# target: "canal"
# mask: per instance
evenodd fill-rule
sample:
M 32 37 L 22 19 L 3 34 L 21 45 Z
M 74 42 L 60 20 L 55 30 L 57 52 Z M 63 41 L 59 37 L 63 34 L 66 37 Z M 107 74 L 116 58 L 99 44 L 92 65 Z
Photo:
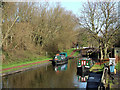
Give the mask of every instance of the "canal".
M 77 59 L 70 59 L 72 60 L 68 60 L 68 63 L 63 65 L 54 66 L 51 64 L 47 64 L 49 65 L 42 66 L 38 68 L 32 69 L 34 70 L 29 70 L 24 72 L 18 73 L 12 75 L 4 76 L 2 79 L 2 88 L 86 88 L 87 83 L 86 81 L 82 82 L 81 81 L 80 77 L 83 77 L 77 74 Z M 84 77 L 83 80 L 85 80 Z

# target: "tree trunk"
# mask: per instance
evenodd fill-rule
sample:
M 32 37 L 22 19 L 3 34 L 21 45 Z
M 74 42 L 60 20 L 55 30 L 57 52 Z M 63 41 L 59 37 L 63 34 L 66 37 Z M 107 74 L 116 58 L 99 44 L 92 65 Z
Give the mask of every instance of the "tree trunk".
M 101 60 L 103 60 L 103 55 L 104 57 L 103 52 L 102 46 L 100 50 L 101 52 Z
M 5 46 L 7 50 L 8 44 L 7 40 L 6 39 Z
M 11 38 L 11 44 L 13 40 L 13 39 L 12 35 Z
M 108 58 L 107 53 L 108 55 L 107 50 L 108 48 L 106 44 L 105 43 L 104 52 L 105 55 L 104 56 L 105 59 Z
M 100 49 L 101 59 L 102 61 L 104 56 L 103 53 L 103 47 L 102 42 L 98 43 L 100 44 Z

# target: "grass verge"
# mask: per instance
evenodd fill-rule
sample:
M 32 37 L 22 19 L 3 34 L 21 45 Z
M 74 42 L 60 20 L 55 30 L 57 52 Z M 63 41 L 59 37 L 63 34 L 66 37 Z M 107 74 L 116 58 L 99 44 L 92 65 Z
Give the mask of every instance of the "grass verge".
M 79 55 L 79 51 L 77 51 L 72 55 L 74 56 L 78 56 Z
M 47 62 L 41 62 L 43 63 L 39 63 L 31 65 L 21 67 L 15 68 L 8 70 L 2 71 L 2 73 L 4 73 L 14 71 L 19 70 L 25 68 L 29 68 L 33 66 L 38 65 L 45 63 Z M 1 72 L 0 71 L 0 73 L 1 73 Z
M 72 51 L 76 49 L 72 48 L 70 49 L 64 50 L 66 51 L 68 56 L 71 55 Z
M 119 61 L 115 67 L 117 70 L 120 70 L 120 63 Z
M 96 70 L 101 71 L 103 70 L 104 64 L 99 65 L 95 64 L 90 68 L 90 72 L 91 71 L 95 72 Z
M 27 64 L 33 63 L 41 61 L 49 60 L 53 58 L 43 57 L 38 59 L 34 59 L 31 61 L 27 61 L 27 60 L 19 62 L 20 61 L 12 62 L 14 63 L 4 64 L 2 65 L 2 69 L 13 67 L 22 65 Z

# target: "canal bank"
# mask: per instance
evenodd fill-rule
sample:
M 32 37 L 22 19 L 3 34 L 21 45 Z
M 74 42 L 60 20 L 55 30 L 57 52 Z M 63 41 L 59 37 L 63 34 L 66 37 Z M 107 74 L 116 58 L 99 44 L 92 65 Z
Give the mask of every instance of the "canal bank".
M 120 87 L 120 71 L 119 69 L 115 75 L 114 74 L 114 78 L 113 83 L 111 79 L 109 80 L 110 84 L 110 88 L 117 89 L 115 88 L 119 89 Z
M 114 77 L 113 81 L 112 78 L 108 77 L 107 82 L 108 83 L 109 83 L 110 88 L 117 89 L 119 89 L 120 87 L 120 62 L 117 62 L 117 65 L 115 66 L 116 70 L 116 74 L 113 75 L 113 79 Z
M 120 63 L 120 62 L 115 64 L 117 64 L 115 67 L 116 70 L 117 68 L 116 73 L 110 73 L 109 69 L 107 68 L 109 67 L 108 64 L 106 68 L 106 65 L 102 64 L 99 65 L 98 63 L 94 64 L 94 66 L 89 70 L 91 71 L 97 73 L 95 72 L 99 73 L 97 72 L 103 72 L 101 79 L 101 84 L 103 89 L 104 88 L 106 90 L 114 89 L 112 90 L 117 89 L 119 89 L 120 85 L 120 76 L 119 78 L 120 74 L 120 66 L 119 68 Z M 94 82 L 94 77 L 93 80 L 92 82 Z M 90 84 L 92 84 L 91 81 Z M 108 63 L 107 61 L 106 63 Z
M 4 73 L 3 72 L 1 76 L 6 76 L 6 75 L 10 75 L 15 73 L 19 73 L 19 72 L 27 71 L 28 70 L 34 69 L 46 65 L 50 63 L 49 60 L 47 60 L 43 62 L 36 62 L 36 63 L 26 64 L 26 65 L 16 66 L 16 67 L 7 68 L 3 70 L 9 70 L 7 72 L 4 72 Z M 10 69 L 12 69 L 11 71 Z M 24 66 L 24 67 L 23 66 Z M 20 67 L 20 68 L 19 68 Z M 21 67 L 22 67 L 22 68 Z M 10 70 L 10 71 L 9 71 Z

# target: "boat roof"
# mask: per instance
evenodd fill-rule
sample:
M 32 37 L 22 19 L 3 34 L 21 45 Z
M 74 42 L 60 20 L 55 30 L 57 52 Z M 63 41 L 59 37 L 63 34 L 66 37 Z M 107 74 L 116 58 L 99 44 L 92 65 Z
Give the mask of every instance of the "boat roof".
M 60 52 L 62 53 L 58 53 L 61 54 L 68 54 L 65 52 Z
M 87 58 L 81 58 L 78 60 L 91 60 L 93 59 L 89 58 L 85 57 Z

